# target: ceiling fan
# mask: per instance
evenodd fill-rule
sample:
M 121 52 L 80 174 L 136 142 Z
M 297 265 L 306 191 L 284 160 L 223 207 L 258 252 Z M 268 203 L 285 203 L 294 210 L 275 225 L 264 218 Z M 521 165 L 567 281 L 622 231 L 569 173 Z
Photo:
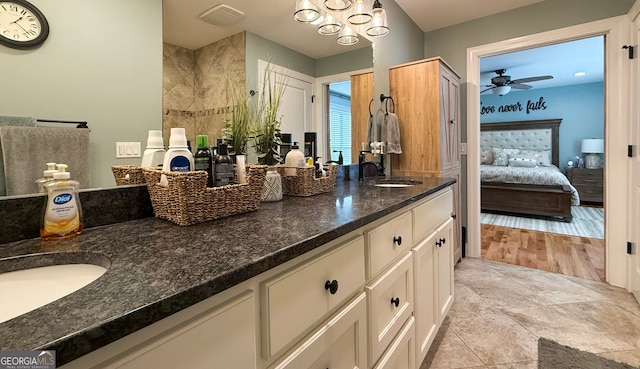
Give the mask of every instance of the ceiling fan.
M 549 75 L 523 78 L 512 80 L 509 75 L 503 75 L 506 73 L 506 69 L 499 69 L 494 72 L 499 75 L 494 77 L 491 80 L 492 85 L 487 85 L 483 86 L 488 88 L 480 92 L 482 93 L 491 90 L 495 94 L 502 96 L 510 92 L 512 88 L 515 89 L 527 90 L 533 87 L 524 83 L 550 79 L 554 77 Z

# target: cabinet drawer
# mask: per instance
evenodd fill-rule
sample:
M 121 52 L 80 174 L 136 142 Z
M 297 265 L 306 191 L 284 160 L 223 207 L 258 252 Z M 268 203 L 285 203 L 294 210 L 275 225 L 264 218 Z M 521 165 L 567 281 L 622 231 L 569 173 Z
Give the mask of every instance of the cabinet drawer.
M 391 345 L 388 350 L 373 369 L 389 369 L 393 368 L 414 369 L 416 368 L 421 364 L 416 362 L 414 351 L 415 346 L 414 339 L 415 325 L 413 316 L 407 323 L 395 341 Z
M 366 232 L 367 244 L 367 277 L 370 278 L 382 271 L 390 262 L 410 249 L 413 243 L 412 236 L 411 212 L 406 212 L 370 231 Z
M 603 176 L 603 173 L 601 169 L 584 169 L 586 170 L 574 171 L 571 175 L 573 180 L 586 180 L 590 179 L 595 180 L 602 180 Z
M 371 284 L 365 287 L 367 294 L 367 300 L 369 316 L 369 360 L 370 366 L 375 363 L 397 334 L 413 312 L 413 269 L 412 256 L 409 251 L 402 259 Z
M 437 227 L 441 223 L 452 215 L 453 211 L 453 192 L 448 188 L 445 192 L 422 204 L 413 209 L 413 232 L 414 240 L 419 241 Z
M 283 349 L 297 337 L 312 328 L 313 325 L 356 293 L 364 284 L 364 242 L 362 237 L 358 237 L 342 246 L 310 262 L 279 275 L 263 283 L 261 287 L 262 297 L 263 355 L 267 358 L 272 357 Z
M 314 333 L 283 360 L 271 368 L 276 369 L 303 369 L 311 368 L 315 369 L 338 368 L 362 369 L 366 368 L 366 326 L 365 322 L 366 314 L 365 294 L 361 294 Z

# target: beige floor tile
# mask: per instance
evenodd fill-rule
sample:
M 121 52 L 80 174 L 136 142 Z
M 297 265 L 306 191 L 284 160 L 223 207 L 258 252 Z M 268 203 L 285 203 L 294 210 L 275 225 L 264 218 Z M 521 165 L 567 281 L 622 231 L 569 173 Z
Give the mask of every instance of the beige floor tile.
M 537 361 L 528 361 L 524 362 L 519 362 L 504 364 L 497 365 L 487 366 L 488 369 L 537 369 Z
M 451 322 L 450 329 L 453 329 L 458 336 L 480 359 L 486 365 L 492 365 L 534 360 L 537 358 L 537 337 L 518 324 L 508 316 L 495 309 L 481 309 L 475 313 L 463 312 L 450 312 Z
M 640 367 L 640 348 L 635 350 L 625 351 L 617 351 L 601 353 L 599 355 L 610 359 L 616 361 L 628 364 L 633 366 Z
M 491 301 L 484 298 L 476 293 L 468 287 L 462 282 L 457 282 L 455 285 L 455 295 L 454 302 L 451 308 L 451 311 L 462 312 L 473 312 L 477 311 L 481 309 L 488 308 L 492 306 Z
M 443 329 L 441 328 L 428 353 L 425 359 L 419 369 L 447 369 L 472 368 L 476 367 L 485 368 L 481 360 L 465 345 L 452 329 Z

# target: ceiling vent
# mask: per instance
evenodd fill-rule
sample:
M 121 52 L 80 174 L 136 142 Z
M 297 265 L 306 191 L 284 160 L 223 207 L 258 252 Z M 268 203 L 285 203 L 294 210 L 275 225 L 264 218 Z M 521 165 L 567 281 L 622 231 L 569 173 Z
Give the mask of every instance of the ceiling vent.
M 200 15 L 200 19 L 211 24 L 218 26 L 223 26 L 228 25 L 236 21 L 244 16 L 244 13 L 227 5 L 223 4 L 219 4 L 206 11 Z

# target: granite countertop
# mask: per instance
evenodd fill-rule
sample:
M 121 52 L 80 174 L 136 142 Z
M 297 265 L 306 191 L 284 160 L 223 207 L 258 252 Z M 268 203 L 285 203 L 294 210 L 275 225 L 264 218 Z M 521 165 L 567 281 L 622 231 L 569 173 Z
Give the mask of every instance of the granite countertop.
M 381 188 L 355 181 L 338 182 L 334 192 L 305 198 L 285 196 L 281 202 L 262 203 L 257 211 L 186 227 L 181 227 L 167 221 L 154 218 L 146 218 L 93 228 L 74 238 L 54 241 L 31 239 L 0 245 L 0 259 L 37 253 L 51 253 L 49 259 L 58 259 L 58 263 L 75 258 L 109 267 L 106 273 L 86 287 L 40 308 L 0 324 L 0 350 L 23 349 L 56 349 L 58 365 L 64 364 L 296 257 L 429 195 L 452 184 L 456 180 L 444 178 L 421 178 L 422 184 L 404 188 Z

